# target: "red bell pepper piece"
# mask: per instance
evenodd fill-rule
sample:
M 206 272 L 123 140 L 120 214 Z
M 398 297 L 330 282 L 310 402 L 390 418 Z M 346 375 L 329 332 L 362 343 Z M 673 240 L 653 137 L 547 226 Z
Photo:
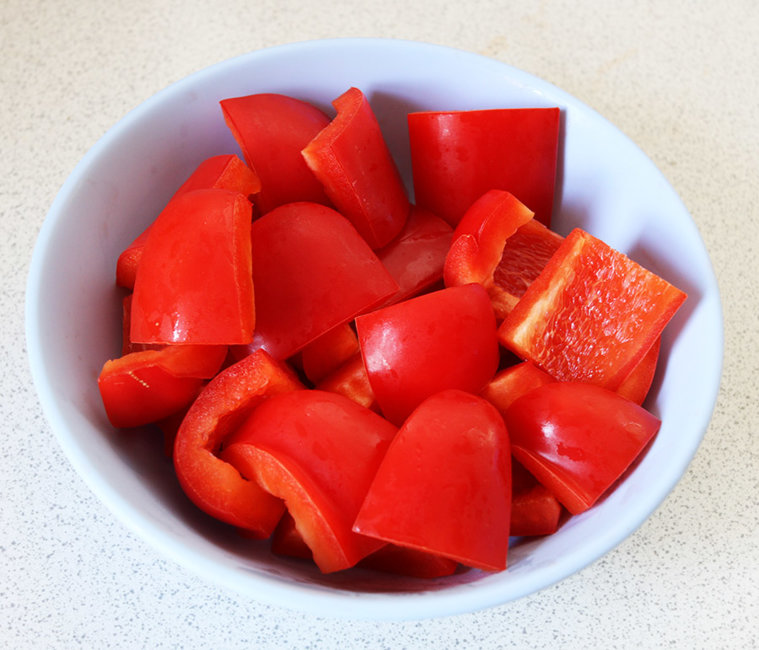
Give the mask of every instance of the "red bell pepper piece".
M 350 323 L 345 322 L 322 335 L 309 344 L 301 351 L 300 358 L 303 372 L 312 383 L 316 384 L 351 358 L 359 353 L 358 339 Z
M 127 248 L 122 251 L 117 260 L 116 275 L 116 284 L 126 289 L 133 290 L 137 271 L 142 255 L 149 231 L 150 225 L 145 230 L 138 235 Z
M 224 190 L 210 189 L 191 192 L 171 201 L 152 224 L 137 273 L 132 303 L 131 340 L 138 343 L 245 344 L 252 340 L 255 317 L 253 290 L 250 231 L 251 209 L 250 202 L 239 193 Z
M 261 189 L 260 181 L 254 172 L 241 161 L 236 155 L 217 155 L 203 161 L 173 195 L 172 200 L 191 191 L 202 189 L 224 189 L 241 193 L 252 202 Z M 116 279 L 118 285 L 133 290 L 137 270 L 150 227 L 149 225 L 120 255 L 117 262 Z
M 416 549 L 403 547 L 388 543 L 356 563 L 358 567 L 386 573 L 422 578 L 436 578 L 451 575 L 456 571 L 459 565 L 455 560 L 438 556 Z M 295 520 L 286 511 L 272 535 L 271 544 L 272 552 L 279 555 L 304 559 L 313 559 L 313 554 L 296 527 Z
M 555 381 L 552 376 L 540 369 L 529 361 L 525 361 L 511 366 L 497 373 L 495 377 L 489 381 L 480 394 L 498 409 L 503 415 L 507 409 L 518 397 L 543 384 Z
M 659 337 L 639 363 L 621 383 L 616 391 L 620 395 L 638 404 L 643 404 L 653 382 L 658 362 L 661 344 L 661 337 Z
M 361 559 L 382 546 L 383 542 L 352 532 L 351 527 L 371 481 L 396 431 L 395 427 L 378 415 L 342 396 L 317 390 L 301 390 L 274 397 L 258 407 L 243 425 L 227 441 L 222 455 L 245 474 L 252 475 L 271 494 L 284 500 L 300 534 L 311 550 L 316 564 L 325 573 L 352 567 Z
M 290 513 L 286 511 L 272 534 L 271 541 L 271 549 L 273 553 L 280 555 L 305 559 L 313 559 L 313 555 L 310 549 L 297 529 L 295 521 Z
M 154 422 L 173 414 L 189 404 L 198 394 L 207 379 L 213 376 L 220 368 L 226 355 L 226 346 L 189 346 L 167 346 L 159 350 L 144 350 L 130 353 L 105 363 L 98 378 L 98 386 L 108 419 L 114 427 L 121 428 L 135 427 Z
M 202 510 L 220 520 L 249 531 L 255 536 L 265 538 L 271 534 L 285 509 L 283 504 L 260 487 L 253 476 L 242 477 L 238 470 L 217 455 L 226 438 L 239 427 L 258 406 L 275 395 L 304 388 L 285 364 L 275 361 L 264 350 L 259 350 L 217 374 L 201 392 L 188 411 L 177 433 L 174 448 L 174 465 L 180 484 L 190 500 Z
M 503 248 L 501 260 L 493 273 L 493 280 L 496 290 L 490 293 L 498 319 L 502 321 L 519 300 L 529 286 L 538 276 L 561 244 L 564 238 L 533 219 L 523 225 L 511 236 L 507 239 Z
M 514 401 L 504 416 L 511 440 L 513 456 L 533 475 L 574 515 L 589 509 L 628 468 L 659 430 L 661 422 L 640 406 L 607 389 L 589 383 L 569 382 L 552 382 L 536 388 Z
M 444 389 L 455 388 L 478 393 L 495 374 L 499 361 L 495 319 L 489 298 L 483 287 L 476 283 L 422 295 L 357 317 L 356 324 L 361 351 L 371 387 L 384 416 L 398 426 L 426 398 Z
M 439 112 L 431 111 L 408 114 L 408 121 L 413 179 L 416 203 L 445 219 L 455 227 L 471 204 L 488 190 L 499 189 L 511 192 L 533 212 L 537 220 L 549 227 L 553 208 L 557 158 L 560 108 L 520 108 Z
M 505 314 L 498 307 L 502 301 L 501 295 L 503 291 L 499 285 L 495 283 L 494 274 L 503 256 L 506 242 L 522 226 L 533 218 L 533 213 L 511 194 L 502 190 L 490 190 L 477 199 L 466 212 L 454 231 L 451 247 L 445 259 L 444 276 L 446 286 L 459 286 L 474 282 L 481 284 L 491 297 L 497 317 L 500 321 Z
M 257 174 L 261 181 L 261 190 L 257 200 L 258 213 L 264 214 L 278 206 L 293 202 L 305 201 L 331 205 L 320 182 L 308 167 L 301 154 L 301 150 L 330 122 L 329 118 L 314 105 L 296 98 L 274 93 L 262 93 L 247 96 L 223 99 L 220 104 L 226 123 L 241 149 L 247 163 Z
M 544 486 L 514 458 L 512 458 L 512 495 L 510 529 L 510 536 L 537 536 L 553 534 L 558 528 L 563 507 L 549 489 Z
M 379 407 L 371 387 L 361 354 L 357 353 L 325 377 L 317 384 L 317 388 L 321 390 L 340 394 L 371 410 L 379 412 Z
M 400 302 L 423 292 L 442 280 L 445 259 L 451 244 L 453 230 L 447 222 L 425 210 L 412 206 L 404 228 L 394 240 L 376 252 L 383 264 L 399 285 L 399 291 L 386 301 L 383 306 Z
M 531 361 L 560 381 L 584 381 L 615 390 L 647 353 L 684 300 L 686 294 L 598 239 L 576 228 L 567 237 L 536 280 L 531 285 L 500 326 L 499 337 L 502 344 L 522 358 Z
M 253 223 L 251 235 L 256 314 L 255 344 L 279 359 L 288 358 L 325 333 L 382 302 L 398 290 L 398 286 L 374 253 L 347 219 L 331 208 L 313 203 L 292 203 L 275 209 Z
M 376 249 L 386 245 L 400 233 L 408 216 L 410 205 L 405 187 L 370 104 L 364 94 L 357 88 L 351 88 L 332 102 L 338 115 L 301 151 L 306 163 L 323 185 L 334 206 L 350 220 L 372 249 Z
M 353 530 L 399 545 L 418 549 L 455 560 L 467 566 L 495 572 L 506 568 L 509 532 L 511 483 L 509 437 L 502 418 L 495 408 L 484 399 L 459 390 L 445 390 L 427 399 L 405 421 L 385 455 L 356 518 Z
M 131 327 L 131 305 L 133 294 L 129 293 L 122 300 L 122 346 L 121 355 L 123 356 L 129 353 L 151 349 L 156 350 L 166 347 L 162 344 L 146 344 L 134 343 L 131 339 L 130 331 Z

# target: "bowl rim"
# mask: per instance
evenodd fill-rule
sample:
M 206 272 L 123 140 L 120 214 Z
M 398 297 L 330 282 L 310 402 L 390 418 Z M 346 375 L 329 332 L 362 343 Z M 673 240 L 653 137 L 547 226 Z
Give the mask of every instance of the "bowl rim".
M 706 248 L 686 208 L 670 184 L 664 181 L 688 216 L 702 248 L 700 252 L 709 265 L 707 277 L 709 291 L 718 298 L 712 326 L 719 343 L 714 362 L 715 372 L 708 390 L 712 402 L 701 405 L 705 415 L 700 435 L 694 436 L 661 479 L 665 488 L 635 506 L 633 514 L 620 525 L 591 540 L 557 571 L 546 567 L 516 579 L 506 596 L 502 585 L 485 580 L 448 589 L 404 593 L 354 592 L 318 585 L 287 582 L 263 573 L 256 575 L 262 587 L 255 591 L 241 588 L 238 570 L 206 561 L 197 553 L 181 547 L 173 536 L 149 519 L 110 483 L 69 430 L 63 425 L 64 417 L 46 375 L 45 363 L 40 354 L 40 306 L 37 300 L 43 280 L 43 260 L 58 221 L 73 189 L 87 169 L 117 137 L 172 93 L 180 93 L 226 66 L 256 61 L 300 51 L 305 54 L 316 48 L 402 48 L 455 57 L 477 65 L 490 65 L 520 84 L 539 90 L 562 106 L 572 106 L 615 131 L 662 175 L 642 150 L 614 125 L 576 98 L 552 84 L 508 64 L 483 55 L 447 46 L 401 39 L 351 37 L 297 41 L 256 50 L 213 64 L 176 81 L 139 104 L 120 119 L 89 149 L 63 183 L 42 224 L 33 251 L 26 284 L 25 323 L 27 351 L 33 379 L 46 419 L 67 457 L 87 485 L 118 519 L 165 557 L 182 565 L 208 581 L 264 602 L 328 617 L 399 620 L 446 616 L 494 607 L 549 587 L 594 562 L 618 545 L 641 525 L 660 505 L 679 481 L 695 454 L 706 432 L 716 403 L 722 373 L 724 338 L 723 318 L 718 285 Z

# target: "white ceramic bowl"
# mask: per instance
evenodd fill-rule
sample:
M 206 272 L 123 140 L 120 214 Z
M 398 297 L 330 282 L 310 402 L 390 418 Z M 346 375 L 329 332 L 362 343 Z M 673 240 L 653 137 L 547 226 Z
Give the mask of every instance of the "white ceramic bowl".
M 252 53 L 205 69 L 155 95 L 123 118 L 86 155 L 62 187 L 41 229 L 30 268 L 26 311 L 29 358 L 42 407 L 63 449 L 81 476 L 119 518 L 161 552 L 212 580 L 253 598 L 322 615 L 386 619 L 402 619 L 449 615 L 500 605 L 555 583 L 599 558 L 633 532 L 663 500 L 683 474 L 705 433 L 717 394 L 722 362 L 722 317 L 718 289 L 708 256 L 695 226 L 679 198 L 650 160 L 621 132 L 582 103 L 548 83 L 496 61 L 445 47 L 393 40 L 339 39 L 286 45 Z M 560 106 L 562 110 L 560 158 L 555 228 L 563 234 L 580 225 L 687 292 L 690 297 L 664 333 L 661 364 L 646 406 L 664 421 L 660 432 L 643 459 L 610 496 L 586 513 L 569 520 L 555 535 L 512 545 L 508 571 L 492 575 L 474 571 L 432 582 L 353 572 L 324 576 L 300 563 L 272 557 L 265 544 L 243 540 L 197 511 L 182 494 L 155 436 L 117 432 L 107 423 L 95 382 L 104 360 L 119 353 L 120 301 L 114 282 L 115 261 L 120 251 L 143 229 L 199 161 L 213 154 L 239 152 L 218 108 L 219 99 L 257 92 L 279 92 L 310 100 L 323 108 L 351 85 L 366 92 L 408 181 L 406 113 L 412 110 Z

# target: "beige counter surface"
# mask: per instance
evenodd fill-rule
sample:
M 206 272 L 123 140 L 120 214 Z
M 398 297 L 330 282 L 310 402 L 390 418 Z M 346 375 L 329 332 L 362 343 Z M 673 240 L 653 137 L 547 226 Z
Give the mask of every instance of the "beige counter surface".
M 5 370 L 0 375 L 2 439 L 0 446 L 0 646 L 11 648 L 613 648 L 750 648 L 759 646 L 759 402 L 759 279 L 759 5 L 752 0 L 652 2 L 572 0 L 538 2 L 401 0 L 378 2 L 260 0 L 96 2 L 92 0 L 4 0 L 0 5 L 0 265 L 0 342 Z M 393 37 L 446 45 L 487 55 L 550 81 L 598 111 L 633 139 L 663 172 L 691 212 L 713 261 L 725 312 L 724 373 L 714 415 L 701 446 L 680 484 L 642 527 L 609 554 L 560 583 L 518 601 L 477 613 L 417 622 L 383 623 L 322 619 L 259 603 L 208 583 L 163 556 L 124 527 L 91 492 L 66 459 L 43 416 L 31 380 L 25 348 L 23 303 L 29 262 L 36 235 L 59 188 L 86 151 L 128 111 L 169 84 L 193 72 L 239 54 L 282 43 L 343 36 Z

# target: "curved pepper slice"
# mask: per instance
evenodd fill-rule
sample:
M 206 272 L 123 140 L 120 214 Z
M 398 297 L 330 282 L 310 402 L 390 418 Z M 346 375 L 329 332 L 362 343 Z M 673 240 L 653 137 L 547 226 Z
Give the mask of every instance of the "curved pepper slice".
M 609 390 L 589 383 L 569 382 L 552 382 L 536 388 L 515 400 L 506 412 L 504 419 L 509 431 L 513 456 L 573 514 L 578 514 L 590 508 L 628 468 L 658 432 L 662 422 L 642 407 Z
M 496 372 L 499 361 L 496 322 L 488 295 L 481 285 L 473 284 L 448 288 L 426 294 L 359 316 L 356 323 L 361 352 L 371 387 L 383 415 L 398 426 L 426 398 L 444 389 L 455 388 L 476 393 L 480 391 Z
M 509 436 L 502 417 L 490 403 L 480 397 L 458 390 L 445 390 L 424 401 L 406 420 L 387 451 L 355 520 L 354 531 L 400 545 L 418 549 L 458 561 L 465 565 L 491 571 L 506 569 L 509 536 L 511 480 Z
M 173 195 L 172 199 L 197 189 L 225 189 L 241 193 L 251 201 L 260 191 L 261 184 L 256 174 L 234 154 L 213 156 L 203 161 Z M 129 289 L 133 289 L 137 271 L 150 228 L 150 225 L 121 253 L 117 261 L 116 278 L 117 285 Z
M 255 320 L 250 237 L 251 204 L 239 193 L 217 189 L 191 191 L 169 202 L 151 227 L 137 272 L 131 310 L 131 340 L 137 343 L 221 344 L 226 345 L 249 343 L 252 339 Z
M 372 249 L 376 249 L 388 244 L 402 229 L 409 213 L 410 205 L 405 187 L 373 111 L 365 95 L 357 88 L 351 88 L 332 102 L 338 115 L 301 151 L 306 163 L 320 181 L 335 207 L 350 220 Z
M 167 346 L 159 350 L 146 350 L 132 352 L 105 363 L 98 378 L 99 391 L 109 420 L 114 427 L 121 428 L 135 427 L 160 420 L 182 409 L 194 399 L 207 379 L 215 375 L 226 358 L 227 346 L 189 346 Z
M 174 465 L 180 484 L 187 495 L 199 508 L 218 519 L 249 531 L 255 536 L 265 538 L 271 534 L 284 511 L 283 503 L 266 492 L 253 480 L 245 480 L 234 467 L 217 456 L 219 449 L 229 434 L 237 429 L 262 402 L 275 395 L 304 388 L 287 366 L 274 360 L 264 350 L 258 350 L 218 374 L 203 390 L 189 409 L 177 433 L 174 446 Z
M 383 264 L 399 285 L 399 291 L 388 299 L 382 306 L 386 306 L 400 302 L 423 292 L 442 280 L 445 260 L 451 244 L 453 230 L 447 222 L 429 212 L 412 205 L 406 224 L 400 234 L 388 244 L 376 252 Z
M 383 542 L 352 532 L 353 521 L 385 452 L 397 429 L 377 414 L 340 395 L 316 390 L 302 390 L 276 396 L 257 408 L 243 426 L 228 439 L 223 455 L 246 475 L 253 476 L 270 493 L 284 499 L 300 533 L 312 552 L 314 560 L 323 573 L 353 567 L 359 560 L 382 546 Z
M 501 295 L 503 291 L 499 285 L 495 283 L 494 274 L 501 261 L 507 241 L 522 226 L 533 219 L 533 212 L 510 193 L 502 190 L 490 190 L 477 199 L 466 212 L 454 231 L 451 246 L 445 260 L 444 277 L 446 286 L 459 286 L 474 282 L 481 284 L 488 292 L 495 307 L 502 302 Z M 502 319 L 506 314 L 496 308 L 496 318 Z
M 255 221 L 251 230 L 252 252 L 252 275 L 255 288 L 256 327 L 254 345 L 265 349 L 276 359 L 288 358 L 325 333 L 384 301 L 398 290 L 398 285 L 349 220 L 333 209 L 316 203 L 299 202 L 280 206 Z
M 583 381 L 615 390 L 644 357 L 685 299 L 686 294 L 655 274 L 581 229 L 575 229 L 566 238 L 538 277 L 529 287 L 499 328 L 499 338 L 502 344 L 522 358 L 531 361 L 560 381 Z
M 303 160 L 301 151 L 330 121 L 326 114 L 312 104 L 296 98 L 274 93 L 260 93 L 251 95 L 224 99 L 220 103 L 225 121 L 241 149 L 248 165 L 255 171 L 261 180 L 261 190 L 256 202 L 260 214 L 264 214 L 278 206 L 295 201 L 307 201 L 330 205 L 329 200 L 321 184 Z
M 520 108 L 459 111 L 430 111 L 409 113 L 408 121 L 413 180 L 417 205 L 430 210 L 455 226 L 472 203 L 490 188 L 510 191 L 534 212 L 537 220 L 549 227 L 553 208 L 560 121 L 560 108 L 546 108 Z

